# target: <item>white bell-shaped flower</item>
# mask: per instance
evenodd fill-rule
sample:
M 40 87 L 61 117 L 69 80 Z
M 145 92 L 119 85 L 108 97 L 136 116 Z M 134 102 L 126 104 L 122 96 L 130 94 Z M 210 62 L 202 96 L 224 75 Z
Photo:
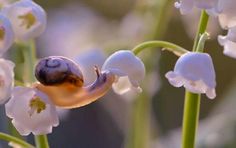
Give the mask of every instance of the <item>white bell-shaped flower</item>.
M 55 106 L 54 105 L 50 103 L 49 98 L 42 92 L 36 89 L 24 87 L 14 87 L 12 97 L 5 106 L 7 116 L 12 119 L 12 122 L 15 127 L 20 134 L 25 136 L 30 134 L 31 132 L 35 135 L 39 135 L 51 133 L 52 131 L 52 127 L 58 126 L 59 122 Z
M 218 12 L 219 11 L 218 8 L 218 1 L 220 0 L 180 0 L 180 1 L 175 3 L 175 7 L 179 9 L 180 9 L 181 14 L 186 14 L 190 12 L 195 7 L 201 9 L 209 10 L 211 11 L 215 11 L 214 13 Z
M 145 68 L 143 62 L 130 51 L 128 50 L 120 50 L 109 56 L 105 62 L 102 67 L 102 71 L 105 70 L 111 71 L 111 72 L 117 76 L 116 82 L 114 82 L 112 88 L 113 86 L 114 91 L 119 94 L 123 94 L 132 89 L 137 91 L 140 92 L 141 92 L 142 89 L 139 86 L 140 80 L 141 82 L 144 78 L 145 74 Z
M 228 31 L 228 34 L 225 36 L 219 35 L 218 37 L 218 41 L 220 45 L 224 46 L 224 50 L 223 53 L 228 56 L 234 58 L 236 58 L 236 27 L 232 28 L 231 27 Z
M 166 77 L 172 86 L 179 87 L 183 86 L 189 91 L 193 93 L 204 93 L 208 96 L 207 97 L 212 99 L 216 97 L 215 90 L 216 85 L 215 78 L 215 72 L 212 60 L 208 53 L 203 53 L 189 52 L 182 55 L 175 64 L 174 71 L 170 71 L 166 73 Z
M 236 1 L 234 0 L 220 0 L 218 6 L 219 4 L 220 14 L 218 16 L 220 24 L 223 29 L 226 29 L 236 26 L 236 11 L 235 7 L 236 5 Z
M 17 40 L 23 41 L 27 41 L 34 38 L 39 36 L 45 29 L 46 25 L 46 14 L 44 10 L 37 4 L 30 0 L 21 0 L 7 6 L 3 9 L 3 13 L 9 18 L 13 26 L 13 29 Z
M 10 98 L 12 90 L 14 83 L 14 74 L 13 70 L 15 65 L 14 64 L 13 62 L 7 60 L 1 59 L 0 60 L 0 104 L 3 104 L 4 103 Z
M 14 39 L 14 35 L 13 31 L 12 26 L 8 18 L 1 14 L 0 15 L 0 56 L 4 54 L 10 47 L 13 43 Z

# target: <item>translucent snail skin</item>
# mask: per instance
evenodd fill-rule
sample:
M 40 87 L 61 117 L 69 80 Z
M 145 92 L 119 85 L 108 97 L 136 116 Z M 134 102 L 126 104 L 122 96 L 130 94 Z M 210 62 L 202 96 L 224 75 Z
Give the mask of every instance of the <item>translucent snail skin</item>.
M 79 68 L 77 64 L 71 60 L 64 57 L 58 56 L 51 56 L 40 60 L 36 67 L 35 71 L 35 75 L 37 79 L 40 83 L 35 83 L 35 87 L 40 90 L 47 94 L 53 103 L 57 106 L 64 108 L 75 108 L 83 106 L 88 104 L 98 99 L 104 95 L 110 89 L 112 85 L 115 80 L 115 75 L 109 71 L 103 71 L 101 73 L 97 67 L 95 67 L 95 71 L 97 75 L 97 79 L 91 84 L 87 86 L 83 86 L 84 82 L 82 73 Z

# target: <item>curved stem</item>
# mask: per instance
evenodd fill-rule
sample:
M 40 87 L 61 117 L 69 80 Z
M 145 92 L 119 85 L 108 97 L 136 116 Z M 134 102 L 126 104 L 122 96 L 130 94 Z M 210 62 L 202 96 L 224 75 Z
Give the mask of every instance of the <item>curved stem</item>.
M 180 46 L 177 45 L 166 41 L 161 41 L 157 40 L 155 41 L 150 41 L 144 42 L 138 45 L 132 49 L 133 53 L 136 55 L 145 49 L 149 48 L 160 47 L 169 51 L 172 52 L 178 56 L 179 56 L 189 51 L 185 49 Z
M 13 142 L 22 146 L 23 147 L 32 148 L 36 148 L 34 146 L 28 143 L 13 136 L 0 132 L 0 139 L 10 142 Z
M 37 148 L 49 148 L 48 140 L 46 135 L 35 135 L 35 140 Z
M 200 19 L 198 26 L 198 30 L 194 40 L 194 43 L 192 51 L 196 51 L 196 50 L 200 36 L 201 34 L 205 33 L 207 26 L 209 18 L 209 16 L 206 12 L 206 11 L 203 10 L 201 14 Z
M 182 148 L 194 148 L 195 146 L 195 138 L 198 125 L 199 114 L 200 108 L 200 103 L 201 95 L 192 93 L 186 90 L 185 93 L 184 113 L 183 117 L 182 134 Z M 205 11 L 202 11 L 199 23 L 198 31 L 194 42 L 193 51 L 202 52 L 203 50 L 205 41 L 198 44 L 200 39 L 201 34 L 205 33 L 207 26 L 209 16 L 208 15 Z
M 206 40 L 209 39 L 209 34 L 205 32 L 206 33 L 204 33 L 200 35 L 198 43 L 196 48 L 196 52 L 203 52 Z

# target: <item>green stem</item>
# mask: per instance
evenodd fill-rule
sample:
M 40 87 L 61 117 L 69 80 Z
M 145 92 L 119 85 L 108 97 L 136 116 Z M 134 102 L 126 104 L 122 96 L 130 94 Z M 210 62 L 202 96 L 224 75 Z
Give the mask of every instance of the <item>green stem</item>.
M 0 139 L 10 142 L 13 142 L 23 147 L 28 148 L 36 148 L 34 146 L 22 140 L 10 135 L 0 132 Z
M 23 49 L 24 65 L 24 70 L 26 71 L 25 74 L 26 72 L 25 79 L 25 83 L 31 83 L 35 81 L 34 71 L 34 67 L 36 59 L 36 54 L 34 41 L 30 41 L 29 44 L 22 44 L 22 46 L 26 47 Z
M 144 148 L 149 147 L 148 138 L 149 140 L 149 123 L 150 119 L 149 115 L 150 109 L 150 99 L 148 98 L 148 94 L 147 94 L 144 92 L 138 96 L 139 97 L 135 99 L 132 105 L 133 110 L 132 111 L 130 127 L 129 134 L 125 148 Z
M 186 91 L 185 94 L 184 112 L 183 124 L 182 135 L 182 148 L 194 148 L 195 143 L 196 129 L 197 131 L 198 122 L 200 107 L 200 102 L 201 96 L 198 94 L 196 94 Z
M 186 89 L 185 94 L 184 113 L 183 117 L 182 134 L 182 148 L 194 148 L 195 146 L 195 138 L 198 125 L 199 114 L 200 108 L 200 102 L 201 96 L 200 94 L 196 94 L 189 92 Z M 204 11 L 202 11 L 199 23 L 198 31 L 195 38 L 193 49 L 193 51 L 202 52 L 203 50 L 205 41 L 200 43 L 199 42 L 201 34 L 205 33 L 207 26 L 209 17 L 207 13 Z
M 178 56 L 179 56 L 189 51 L 185 49 L 180 46 L 177 45 L 166 41 L 161 41 L 157 40 L 155 41 L 150 41 L 144 42 L 138 45 L 132 49 L 133 53 L 136 55 L 145 49 L 149 48 L 160 47 L 165 49 L 171 52 L 172 52 Z
M 37 148 L 49 148 L 48 140 L 46 135 L 35 135 L 35 140 Z
M 192 51 L 196 51 L 196 50 L 200 36 L 201 34 L 205 33 L 207 26 L 209 18 L 209 16 L 206 12 L 206 11 L 203 10 L 201 14 L 200 19 L 198 26 L 198 30 L 194 40 L 194 43 Z
M 206 40 L 209 39 L 209 34 L 205 32 L 206 33 L 201 34 L 201 36 L 200 36 L 196 50 L 196 52 L 203 52 Z
M 152 39 L 160 39 L 164 34 L 168 27 L 168 23 L 171 18 L 172 11 L 173 7 L 174 0 L 157 0 L 159 1 L 155 1 L 155 2 L 157 6 L 154 13 L 157 15 L 154 24 L 154 28 L 153 32 L 149 38 Z

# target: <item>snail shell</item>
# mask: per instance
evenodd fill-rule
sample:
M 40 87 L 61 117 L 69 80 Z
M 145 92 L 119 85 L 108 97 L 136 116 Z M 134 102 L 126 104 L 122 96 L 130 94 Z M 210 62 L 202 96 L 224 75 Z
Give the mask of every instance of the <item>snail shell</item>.
M 58 85 L 62 84 L 69 83 L 75 86 L 80 87 L 83 85 L 83 77 L 82 73 L 79 68 L 79 67 L 76 63 L 69 59 L 64 57 L 58 56 L 51 56 L 40 60 L 40 62 L 36 65 L 35 74 L 36 77 L 38 81 L 44 85 L 49 86 Z

